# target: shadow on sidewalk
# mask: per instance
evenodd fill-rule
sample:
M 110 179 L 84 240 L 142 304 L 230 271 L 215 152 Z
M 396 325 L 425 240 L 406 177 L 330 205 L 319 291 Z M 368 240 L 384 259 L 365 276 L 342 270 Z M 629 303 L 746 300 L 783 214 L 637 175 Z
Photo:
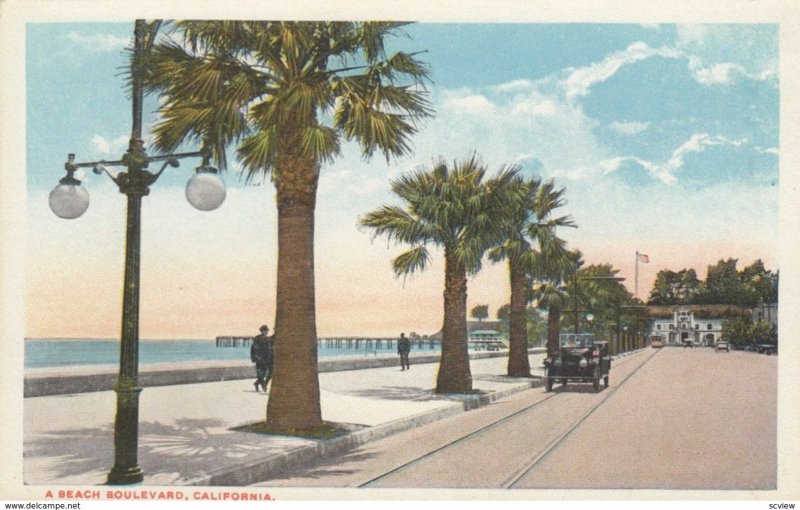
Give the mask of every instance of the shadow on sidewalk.
M 111 468 L 113 464 L 113 426 L 99 428 L 88 428 L 60 431 L 46 434 L 25 442 L 24 447 L 24 457 L 29 459 L 34 458 L 45 458 L 49 460 L 47 468 L 44 472 L 30 472 L 30 468 L 25 466 L 24 480 L 26 484 L 42 484 L 59 479 L 96 471 L 103 468 Z
M 399 400 L 419 402 L 437 400 L 447 400 L 447 396 L 436 394 L 433 389 L 424 390 L 426 389 L 402 386 L 383 386 L 364 389 L 359 389 L 343 392 L 343 393 L 354 396 L 382 400 Z
M 287 444 L 299 447 L 313 442 L 307 439 L 236 433 L 228 429 L 229 425 L 219 420 L 181 419 L 170 425 L 153 422 L 142 422 L 139 426 L 139 438 L 138 459 L 146 477 L 158 476 L 160 481 L 164 481 L 194 478 L 218 470 L 222 466 L 250 461 L 286 450 Z M 26 473 L 26 483 L 37 484 L 111 468 L 113 464 L 113 424 L 99 429 L 73 429 L 46 434 L 32 440 L 25 447 L 25 457 L 45 457 L 53 460 L 47 473 Z

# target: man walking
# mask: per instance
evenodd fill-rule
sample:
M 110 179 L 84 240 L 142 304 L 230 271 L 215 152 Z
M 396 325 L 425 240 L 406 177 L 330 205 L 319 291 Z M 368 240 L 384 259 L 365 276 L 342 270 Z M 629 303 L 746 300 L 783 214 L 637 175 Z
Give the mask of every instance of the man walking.
M 260 334 L 254 337 L 251 348 L 251 361 L 256 364 L 256 370 L 257 378 L 254 384 L 255 390 L 259 392 L 259 384 L 266 393 L 266 386 L 271 378 L 273 370 L 274 350 L 274 337 L 268 337 L 267 334 L 269 330 L 268 326 L 262 325 L 260 328 Z
M 401 370 L 410 369 L 409 359 L 409 355 L 411 348 L 411 344 L 410 340 L 406 337 L 404 333 L 401 333 L 400 338 L 398 342 L 398 352 L 400 356 L 401 366 Z

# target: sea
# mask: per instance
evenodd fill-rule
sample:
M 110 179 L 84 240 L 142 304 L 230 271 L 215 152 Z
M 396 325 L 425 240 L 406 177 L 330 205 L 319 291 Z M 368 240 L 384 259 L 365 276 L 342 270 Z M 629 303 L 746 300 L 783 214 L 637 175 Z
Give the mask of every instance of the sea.
M 64 367 L 93 366 L 119 366 L 119 341 L 111 339 L 77 339 L 54 338 L 50 339 L 25 339 L 25 369 L 42 369 Z M 250 346 L 217 347 L 215 340 L 143 340 L 139 343 L 139 367 L 153 364 L 198 361 L 231 360 L 249 360 Z M 317 355 L 321 357 L 338 356 L 369 356 L 396 355 L 396 349 L 335 348 L 319 345 Z M 437 343 L 432 350 L 427 344 L 420 349 L 415 345 L 412 351 L 437 352 L 440 348 Z

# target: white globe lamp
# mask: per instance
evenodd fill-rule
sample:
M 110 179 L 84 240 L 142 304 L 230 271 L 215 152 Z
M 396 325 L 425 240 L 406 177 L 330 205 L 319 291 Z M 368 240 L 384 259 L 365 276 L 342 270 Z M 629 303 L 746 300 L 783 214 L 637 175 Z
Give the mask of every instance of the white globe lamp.
M 53 189 L 49 195 L 49 205 L 54 214 L 63 219 L 75 219 L 83 215 L 88 208 L 89 204 L 89 192 L 80 184 L 82 183 L 70 175 L 68 175 Z

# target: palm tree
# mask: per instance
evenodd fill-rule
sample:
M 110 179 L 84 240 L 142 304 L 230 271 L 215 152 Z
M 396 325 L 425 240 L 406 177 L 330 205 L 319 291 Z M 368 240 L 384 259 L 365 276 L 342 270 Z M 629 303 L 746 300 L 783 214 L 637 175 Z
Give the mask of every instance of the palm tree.
M 542 268 L 545 270 L 538 274 L 538 282 L 532 286 L 532 297 L 537 300 L 540 306 L 546 308 L 548 312 L 547 337 L 547 356 L 552 358 L 558 355 L 560 349 L 559 338 L 560 334 L 561 312 L 568 304 L 571 296 L 569 286 L 575 273 L 583 263 L 581 259 L 582 255 L 580 251 L 568 251 L 565 256 L 570 262 L 560 267 Z M 563 245 L 563 241 L 558 240 Z
M 595 264 L 584 267 L 581 253 L 576 251 L 569 254 L 573 262 L 573 270 L 565 272 L 558 276 L 554 275 L 548 282 L 534 286 L 534 295 L 541 305 L 548 307 L 548 337 L 547 352 L 550 357 L 557 356 L 559 349 L 559 335 L 564 322 L 564 329 L 573 328 L 576 333 L 581 323 L 581 310 L 591 310 L 595 316 L 597 329 L 605 329 L 611 322 L 616 323 L 618 328 L 623 306 L 636 304 L 632 294 L 622 285 L 617 275 L 619 271 L 610 264 Z M 562 314 L 566 315 L 562 322 Z
M 575 226 L 570 216 L 552 217 L 553 211 L 564 204 L 564 189 L 556 189 L 552 180 L 544 183 L 537 177 L 526 179 L 518 177 L 513 184 L 520 188 L 521 196 L 525 198 L 517 209 L 509 207 L 506 211 L 506 235 L 502 243 L 488 252 L 491 261 L 508 260 L 510 284 L 511 289 L 508 375 L 514 377 L 531 377 L 527 346 L 527 307 L 533 297 L 530 291 L 532 277 L 545 278 L 551 274 L 563 273 L 570 269 L 572 262 L 562 240 L 555 235 L 556 227 Z
M 429 245 L 443 247 L 445 262 L 444 311 L 441 361 L 437 379 L 436 392 L 461 393 L 471 391 L 472 385 L 467 342 L 467 276 L 480 270 L 482 257 L 490 245 L 500 241 L 502 211 L 510 197 L 504 196 L 517 171 L 509 168 L 502 169 L 496 177 L 483 181 L 487 170 L 474 155 L 469 159 L 453 163 L 452 168 L 439 161 L 430 170 L 420 169 L 392 182 L 392 191 L 404 201 L 404 207 L 387 205 L 368 213 L 360 220 L 360 224 L 374 229 L 375 235 L 386 235 L 390 240 L 411 245 L 410 249 L 395 258 L 392 263 L 394 271 L 399 277 L 426 269 L 430 260 Z
M 161 94 L 161 120 L 154 129 L 156 148 L 167 152 L 187 140 L 198 141 L 211 151 L 220 168 L 226 165 L 226 149 L 234 144 L 248 182 L 258 177 L 271 179 L 277 191 L 278 246 L 275 371 L 267 411 L 267 427 L 274 431 L 313 428 L 322 425 L 318 383 L 314 280 L 314 212 L 320 167 L 338 157 L 342 140 L 358 140 L 363 157 L 370 157 L 377 149 L 388 158 L 410 154 L 409 138 L 416 130 L 417 121 L 431 114 L 423 86 L 427 68 L 411 54 L 400 52 L 387 56 L 384 40 L 398 31 L 400 23 L 213 21 L 187 21 L 174 24 L 173 40 L 164 40 L 154 47 L 146 78 L 147 90 Z
M 617 333 L 624 322 L 629 321 L 635 323 L 639 318 L 639 314 L 630 312 L 638 303 L 621 282 L 622 278 L 617 277 L 619 270 L 614 268 L 609 262 L 581 267 L 574 276 L 570 291 L 573 296 L 573 309 L 584 308 L 592 311 L 593 318 L 593 329 L 600 331 L 608 331 L 613 325 Z M 580 322 L 580 315 L 576 313 L 570 320 L 571 326 L 577 329 Z

